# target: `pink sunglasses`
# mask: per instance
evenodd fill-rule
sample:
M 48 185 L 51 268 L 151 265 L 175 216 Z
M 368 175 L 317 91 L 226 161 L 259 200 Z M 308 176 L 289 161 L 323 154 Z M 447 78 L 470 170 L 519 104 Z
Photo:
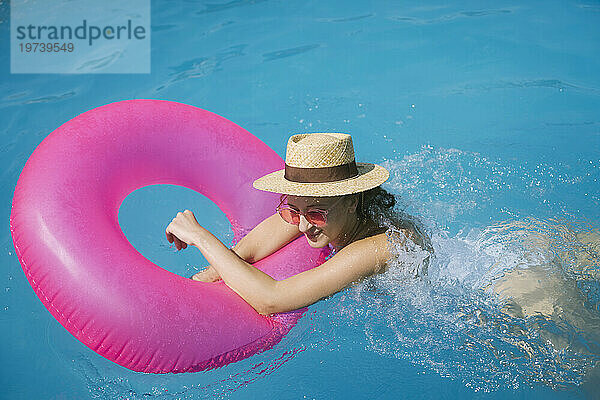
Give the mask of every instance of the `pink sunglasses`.
M 281 201 L 276 210 L 283 219 L 290 224 L 299 225 L 300 221 L 300 217 L 302 214 L 310 224 L 317 227 L 321 227 L 327 224 L 327 218 L 328 212 L 340 202 L 343 197 L 341 197 L 331 205 L 328 208 L 328 210 L 318 209 L 312 209 L 303 213 L 287 204 L 282 204 L 287 198 L 287 195 Z

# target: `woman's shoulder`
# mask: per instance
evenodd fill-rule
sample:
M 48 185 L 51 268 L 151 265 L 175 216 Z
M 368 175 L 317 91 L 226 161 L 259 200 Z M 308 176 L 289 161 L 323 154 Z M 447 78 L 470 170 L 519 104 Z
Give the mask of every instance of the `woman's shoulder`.
M 360 236 L 360 239 L 354 241 L 343 248 L 337 253 L 353 259 L 368 259 L 375 267 L 376 272 L 384 272 L 387 268 L 389 263 L 403 254 L 408 255 L 417 253 L 423 258 L 428 258 L 433 252 L 430 239 L 423 231 L 409 221 L 400 221 L 401 223 L 384 226 L 373 224 Z M 401 257 L 405 262 L 415 257 Z M 424 265 L 428 264 L 428 260 L 423 259 L 420 263 Z M 425 265 L 422 269 L 427 270 Z
M 356 260 L 360 259 L 367 262 L 373 266 L 373 272 L 377 273 L 381 272 L 386 264 L 394 255 L 391 250 L 386 233 L 384 232 L 374 234 L 355 241 L 347 245 L 337 252 L 336 256 L 343 255 L 342 257 L 348 257 L 351 259 Z
M 371 238 L 372 239 L 381 246 L 386 243 L 391 246 L 397 248 L 400 246 L 414 247 L 415 244 L 425 251 L 429 248 L 428 244 L 430 243 L 429 238 L 413 225 L 401 224 L 386 226 L 382 226 L 373 224 L 359 237 L 362 239 L 354 242 L 355 243 Z
M 425 250 L 428 246 L 428 243 L 430 243 L 429 238 L 414 226 L 405 223 L 389 226 L 372 226 L 364 237 L 377 237 L 382 240 L 386 240 L 393 245 L 404 245 L 408 241 L 409 241 Z

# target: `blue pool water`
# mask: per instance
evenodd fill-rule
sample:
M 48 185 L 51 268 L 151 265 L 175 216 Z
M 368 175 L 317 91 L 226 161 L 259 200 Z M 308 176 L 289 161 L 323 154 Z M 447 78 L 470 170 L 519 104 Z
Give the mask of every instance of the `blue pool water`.
M 600 3 L 589 0 L 510 2 L 394 2 L 213 0 L 209 1 L 152 1 L 152 73 L 148 75 L 10 75 L 8 58 L 9 4 L 0 0 L 1 61 L 0 94 L 1 219 L 6 226 L 0 235 L 0 351 L 2 362 L 0 399 L 249 399 L 412 398 L 573 399 L 598 398 L 600 379 L 589 371 L 600 362 L 600 276 L 598 234 L 600 220 Z M 396 268 L 314 305 L 285 339 L 271 350 L 217 370 L 191 374 L 156 375 L 131 372 L 101 357 L 78 342 L 52 318 L 31 289 L 15 256 L 8 225 L 13 190 L 25 162 L 45 136 L 66 121 L 87 110 L 113 101 L 149 97 L 183 102 L 215 112 L 243 126 L 283 156 L 288 136 L 297 132 L 344 131 L 353 135 L 358 161 L 379 162 L 392 172 L 386 188 L 399 195 L 406 211 L 423 219 L 437 252 L 427 282 L 408 279 Z M 231 237 L 228 221 L 217 207 L 198 193 L 174 186 L 151 186 L 132 193 L 121 206 L 119 220 L 128 239 L 145 257 L 175 273 L 188 277 L 205 262 L 198 251 L 175 252 L 164 239 L 164 228 L 178 210 L 194 209 L 201 223 L 229 244 Z M 543 315 L 511 316 L 501 312 L 501 305 L 489 286 L 511 271 L 533 271 L 558 280 L 561 290 L 549 290 L 555 318 Z

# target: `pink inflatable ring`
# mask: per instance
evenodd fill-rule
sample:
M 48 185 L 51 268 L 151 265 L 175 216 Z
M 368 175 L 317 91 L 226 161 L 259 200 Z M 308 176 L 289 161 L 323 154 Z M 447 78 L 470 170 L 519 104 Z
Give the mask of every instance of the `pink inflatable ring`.
M 98 107 L 67 122 L 43 140 L 26 163 L 18 181 L 13 198 L 10 226 L 16 252 L 31 286 L 46 308 L 71 334 L 95 352 L 131 370 L 156 373 L 191 372 L 222 366 L 270 348 L 279 341 L 300 318 L 305 309 L 267 317 L 262 316 L 223 283 L 201 283 L 176 275 L 147 260 L 128 242 L 118 223 L 118 210 L 125 197 L 136 189 L 153 184 L 181 185 L 204 194 L 219 206 L 231 223 L 236 241 L 274 211 L 279 196 L 253 189 L 252 182 L 258 177 L 283 167 L 283 160 L 266 145 L 241 127 L 213 113 L 181 103 L 152 100 L 129 100 Z M 322 263 L 328 252 L 313 249 L 301 237 L 255 265 L 276 279 L 282 279 Z

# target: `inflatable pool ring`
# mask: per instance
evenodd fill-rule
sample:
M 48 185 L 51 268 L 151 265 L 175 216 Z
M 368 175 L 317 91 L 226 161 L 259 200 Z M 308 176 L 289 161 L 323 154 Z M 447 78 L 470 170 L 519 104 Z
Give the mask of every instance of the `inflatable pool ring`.
M 253 179 L 283 167 L 283 160 L 261 141 L 237 125 L 213 113 L 181 103 L 153 100 L 130 100 L 105 105 L 84 113 L 65 123 L 43 140 L 26 163 L 15 188 L 10 223 L 15 250 L 30 284 L 47 309 L 70 333 L 95 352 L 131 370 L 156 373 L 191 372 L 222 366 L 265 350 L 278 343 L 301 316 L 305 309 L 267 317 L 261 315 L 222 282 L 203 283 L 176 275 L 148 261 L 127 241 L 118 223 L 118 210 L 125 197 L 136 189 L 153 184 L 181 185 L 201 193 L 216 203 L 230 220 L 236 241 L 273 212 L 279 199 L 276 194 L 255 190 L 252 186 Z M 278 280 L 323 263 L 327 250 L 314 249 L 301 237 L 254 265 Z

